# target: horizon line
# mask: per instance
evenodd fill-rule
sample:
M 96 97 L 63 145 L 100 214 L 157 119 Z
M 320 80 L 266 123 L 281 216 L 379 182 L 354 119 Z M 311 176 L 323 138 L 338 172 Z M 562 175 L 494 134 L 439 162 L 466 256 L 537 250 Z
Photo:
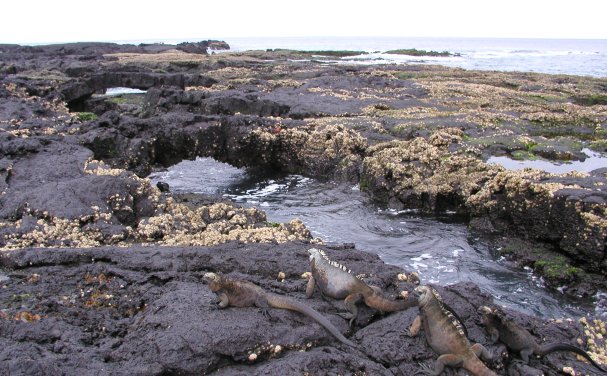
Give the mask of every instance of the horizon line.
M 0 45 L 38 46 L 77 43 L 107 43 L 124 44 L 147 43 L 163 43 L 168 44 L 210 40 L 227 41 L 230 39 L 274 39 L 278 40 L 285 39 L 321 39 L 325 38 L 338 39 L 349 39 L 353 38 L 376 39 L 384 38 L 397 39 L 443 39 L 454 40 L 461 39 L 490 40 L 580 40 L 598 41 L 607 40 L 607 38 L 593 37 L 519 37 L 492 36 L 488 37 L 470 36 L 397 36 L 393 35 L 375 36 L 363 36 L 359 35 L 347 36 L 341 35 L 309 36 L 294 35 L 290 36 L 253 36 L 205 37 L 159 37 L 124 39 L 93 39 L 71 40 L 45 41 L 30 41 L 8 42 L 0 41 Z

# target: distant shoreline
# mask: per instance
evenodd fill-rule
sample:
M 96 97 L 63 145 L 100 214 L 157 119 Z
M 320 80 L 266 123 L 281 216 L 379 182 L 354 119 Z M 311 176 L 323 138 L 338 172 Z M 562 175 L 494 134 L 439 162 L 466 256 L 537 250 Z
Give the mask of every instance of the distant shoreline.
M 473 70 L 498 71 L 509 72 L 513 71 L 597 77 L 602 78 L 607 77 L 607 41 L 600 39 L 539 39 L 507 38 L 464 38 L 380 37 L 276 37 L 269 38 L 247 37 L 245 38 L 213 38 L 225 41 L 230 47 L 231 52 L 278 50 L 309 51 L 360 51 L 364 56 L 339 56 L 338 62 L 347 62 L 357 64 L 436 64 Z M 205 38 L 121 40 L 112 42 L 81 42 L 86 43 L 147 44 L 177 44 L 197 42 Z M 452 56 L 416 56 L 387 54 L 386 51 L 401 49 L 427 51 L 446 51 Z M 49 44 L 30 45 L 35 48 Z
M 336 36 L 313 36 L 309 37 L 297 36 L 274 37 L 270 36 L 264 36 L 254 37 L 246 36 L 224 37 L 218 36 L 208 37 L 203 36 L 199 37 L 167 38 L 127 39 L 72 40 L 54 41 L 4 41 L 0 40 L 0 44 L 15 44 L 25 46 L 37 46 L 76 43 L 105 43 L 128 44 L 176 44 L 186 42 L 194 42 L 207 39 L 220 40 L 228 42 L 232 40 L 300 40 L 323 39 L 330 39 L 334 40 L 341 39 L 345 40 L 349 39 L 372 40 L 384 40 L 388 39 L 399 40 L 440 40 L 463 41 L 484 41 L 488 40 L 495 41 L 552 41 L 589 42 L 607 42 L 607 39 L 595 38 L 503 38 L 457 37 L 409 37 L 405 36 L 401 37 L 397 36 L 354 36 L 350 37 Z

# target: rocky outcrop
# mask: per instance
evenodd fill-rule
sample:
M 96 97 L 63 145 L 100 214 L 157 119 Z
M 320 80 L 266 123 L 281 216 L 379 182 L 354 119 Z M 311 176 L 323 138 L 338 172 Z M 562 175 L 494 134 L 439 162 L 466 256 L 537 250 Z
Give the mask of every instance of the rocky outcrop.
M 251 115 L 262 117 L 278 117 L 286 115 L 289 111 L 289 106 L 285 105 L 269 100 L 261 98 L 257 95 L 252 93 L 245 94 L 235 91 L 220 92 L 190 91 L 177 90 L 172 88 L 158 88 L 151 90 L 146 97 L 146 109 L 149 114 L 162 112 L 175 111 L 175 109 L 182 109 L 197 113 L 213 115 L 234 115 L 238 114 Z M 197 86 L 210 86 L 216 81 L 207 77 L 207 81 L 201 79 Z
M 509 171 L 500 166 L 488 165 L 477 158 L 461 153 L 453 152 L 455 144 L 462 142 L 460 130 L 448 130 L 435 132 L 429 139 L 417 138 L 410 141 L 395 141 L 379 144 L 368 149 L 363 164 L 361 187 L 372 194 L 375 198 L 397 208 L 414 208 L 431 213 L 451 211 L 470 217 L 473 223 L 482 225 L 481 230 L 514 234 L 520 237 L 545 241 L 563 251 L 577 263 L 586 265 L 590 271 L 601 272 L 607 270 L 606 251 L 607 247 L 606 194 L 601 189 L 607 182 L 606 176 L 599 171 L 590 174 L 578 173 L 554 175 L 536 170 L 520 171 Z
M 212 40 L 197 42 L 185 42 L 177 44 L 177 49 L 184 52 L 188 53 L 203 54 L 208 54 L 208 49 L 215 50 L 229 50 L 230 48 L 228 44 L 222 41 Z
M 607 261 L 605 252 L 607 248 L 607 222 L 605 218 L 607 211 L 607 196 L 600 187 L 607 183 L 606 176 L 598 171 L 588 174 L 573 173 L 561 176 L 556 176 L 536 171 L 517 172 L 505 171 L 498 174 L 492 179 L 475 195 L 467 199 L 473 216 L 488 216 L 496 228 L 505 228 L 526 238 L 543 240 L 556 245 L 562 251 L 577 262 L 594 271 L 607 271 Z
M 103 93 L 106 89 L 116 87 L 125 87 L 146 90 L 154 87 L 165 86 L 172 86 L 182 88 L 186 86 L 211 86 L 216 80 L 199 75 L 169 74 L 165 74 L 138 72 L 109 72 L 107 73 L 96 74 L 79 81 L 71 82 L 59 89 L 63 97 L 68 103 L 85 99 L 95 93 Z
M 163 145 L 163 139 L 178 142 L 172 133 L 150 134 L 144 142 L 141 137 L 133 140 L 135 129 L 123 127 L 123 136 L 113 128 L 101 128 L 109 131 L 106 139 L 101 132 L 86 132 L 92 138 L 54 137 L 43 136 L 30 132 L 31 136 L 23 138 L 5 132 L 0 163 L 0 247 L 5 249 L 29 247 L 76 246 L 95 246 L 132 241 L 149 243 L 211 245 L 233 240 L 244 242 L 281 242 L 310 239 L 310 234 L 302 223 L 296 220 L 276 226 L 267 224 L 264 213 L 256 209 L 244 209 L 231 204 L 217 203 L 195 208 L 189 208 L 161 195 L 159 190 L 151 185 L 149 180 L 138 177 L 130 171 L 110 166 L 93 158 L 96 151 L 110 161 L 112 149 L 120 156 L 149 167 L 152 163 L 167 162 L 163 147 L 171 147 L 175 150 L 186 150 L 189 145 L 183 138 L 180 145 Z M 137 146 L 147 145 L 145 159 L 134 160 L 129 151 Z M 212 152 L 213 139 L 207 141 L 208 149 L 195 149 L 189 152 Z M 176 155 L 176 161 L 196 154 Z M 88 143 L 83 140 L 90 140 L 91 149 L 78 145 Z M 39 128 L 36 132 L 47 133 L 49 128 Z M 162 156 L 162 160 L 155 160 L 155 152 Z M 200 133 L 202 139 L 209 134 Z M 67 123 L 68 128 L 75 124 Z
M 152 187 L 148 179 L 142 179 L 127 171 L 108 167 L 102 162 L 93 160 L 91 151 L 75 145 L 52 143 L 33 155 L 27 155 L 11 160 L 4 158 L 1 172 L 5 175 L 3 191 L 0 197 L 0 247 L 7 249 L 15 248 L 65 246 L 76 247 L 112 244 L 128 241 L 168 244 L 211 245 L 236 240 L 243 242 L 283 242 L 301 239 L 310 239 L 310 233 L 299 220 L 273 227 L 267 224 L 265 214 L 257 209 L 244 209 L 231 204 L 219 203 L 193 209 L 164 198 L 156 187 Z
M 208 49 L 213 50 L 230 50 L 230 48 L 229 44 L 223 41 L 217 40 L 209 40 L 205 41 L 208 46 Z
M 410 141 L 394 141 L 378 144 L 368 149 L 363 164 L 361 180 L 361 187 L 378 199 L 398 209 L 409 208 L 419 209 L 425 212 L 434 213 L 454 210 L 463 216 L 469 213 L 466 203 L 469 197 L 479 191 L 501 168 L 488 166 L 477 158 L 465 155 L 452 154 L 449 147 L 461 140 L 462 132 L 458 129 L 448 129 L 435 132 L 429 139 L 417 138 Z
M 6 44 L 0 44 L 0 52 L 7 54 L 9 59 L 11 54 L 23 54 L 30 58 L 34 55 L 40 55 L 48 57 L 83 56 L 97 57 L 105 54 L 122 53 L 159 53 L 177 49 L 188 53 L 203 54 L 207 55 L 207 48 L 220 49 L 230 49 L 229 45 L 222 41 L 210 40 L 195 42 L 186 42 L 175 45 L 164 43 L 144 43 L 136 45 L 130 44 L 122 44 L 102 42 L 84 42 L 46 45 L 30 46 L 25 46 Z

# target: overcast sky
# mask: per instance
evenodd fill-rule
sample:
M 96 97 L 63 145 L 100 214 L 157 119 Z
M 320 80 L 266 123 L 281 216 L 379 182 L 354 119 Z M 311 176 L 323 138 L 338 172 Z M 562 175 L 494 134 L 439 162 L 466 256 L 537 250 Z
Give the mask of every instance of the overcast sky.
M 79 0 L 5 0 L 0 7 L 0 43 L 38 43 L 82 41 L 205 39 L 219 39 L 232 37 L 291 36 L 392 36 L 415 37 L 476 37 L 537 38 L 582 38 L 607 39 L 607 0 L 509 0 L 505 1 L 479 0 L 404 0 L 342 1 L 320 0 L 293 1 L 285 0 L 264 0 L 164 1 L 158 6 L 154 1 L 112 0 L 95 1 Z

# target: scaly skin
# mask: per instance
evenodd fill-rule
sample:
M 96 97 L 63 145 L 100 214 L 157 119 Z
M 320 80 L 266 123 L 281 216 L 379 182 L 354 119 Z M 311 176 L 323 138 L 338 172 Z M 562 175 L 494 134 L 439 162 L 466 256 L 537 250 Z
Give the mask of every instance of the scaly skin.
M 436 291 L 428 286 L 418 286 L 414 292 L 418 297 L 418 303 L 421 315 L 421 319 L 428 343 L 433 350 L 439 354 L 434 370 L 424 367 L 423 372 L 429 375 L 438 376 L 444 371 L 445 366 L 464 368 L 474 376 L 496 376 L 496 374 L 482 363 L 479 357 L 490 358 L 489 352 L 480 344 L 472 345 L 466 337 L 460 323 L 455 318 L 449 310 L 445 309 Z M 411 335 L 417 335 L 412 326 Z M 413 323 L 418 325 L 418 319 Z
M 482 322 L 490 338 L 490 342 L 493 344 L 499 341 L 506 345 L 510 349 L 519 353 L 523 362 L 528 365 L 530 355 L 534 354 L 538 356 L 543 356 L 556 351 L 571 351 L 584 357 L 595 367 L 603 372 L 607 371 L 592 359 L 588 353 L 578 347 L 564 343 L 558 343 L 546 344 L 541 346 L 536 342 L 534 337 L 524 328 L 520 327 L 516 322 L 503 316 L 504 314 L 485 306 L 478 309 L 483 313 Z
M 351 326 L 358 314 L 357 302 L 363 301 L 368 306 L 383 312 L 391 312 L 403 310 L 415 306 L 415 299 L 403 300 L 390 300 L 385 298 L 378 287 L 370 286 L 352 274 L 343 266 L 328 259 L 324 252 L 318 249 L 313 248 L 308 250 L 310 257 L 310 262 L 312 273 L 307 285 L 306 294 L 308 298 L 312 296 L 317 286 L 322 295 L 337 299 L 344 299 L 345 305 L 349 312 L 341 314 L 343 318 L 350 319 Z
M 326 329 L 341 342 L 349 346 L 355 347 L 356 345 L 341 334 L 338 329 L 317 311 L 297 301 L 287 297 L 267 292 L 260 287 L 248 281 L 244 281 L 232 280 L 214 273 L 206 273 L 204 277 L 212 291 L 217 294 L 220 300 L 218 307 L 225 308 L 229 306 L 238 307 L 251 307 L 253 306 L 261 308 L 265 315 L 268 307 L 290 310 L 299 312 L 308 316 L 316 321 Z

